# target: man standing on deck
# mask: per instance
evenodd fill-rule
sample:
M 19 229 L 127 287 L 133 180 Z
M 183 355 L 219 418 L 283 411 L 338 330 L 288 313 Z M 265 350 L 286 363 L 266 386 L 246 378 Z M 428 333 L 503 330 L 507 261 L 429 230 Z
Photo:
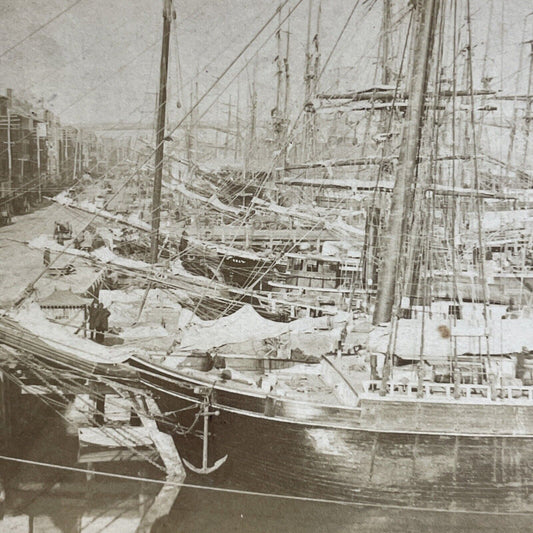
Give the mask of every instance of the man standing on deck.
M 89 322 L 90 338 L 91 340 L 95 340 L 96 319 L 98 307 L 96 300 L 95 301 L 94 299 L 89 308 Z
M 102 303 L 99 303 L 96 310 L 95 319 L 96 341 L 101 344 L 104 344 L 105 337 L 104 333 L 108 328 L 108 318 L 110 314 L 109 310 L 104 307 Z

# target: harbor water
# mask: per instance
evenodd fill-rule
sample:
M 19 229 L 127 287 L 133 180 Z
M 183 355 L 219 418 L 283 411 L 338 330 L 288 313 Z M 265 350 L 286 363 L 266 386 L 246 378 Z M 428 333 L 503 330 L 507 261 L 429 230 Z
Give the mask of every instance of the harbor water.
M 1 532 L 78 533 L 98 532 L 121 533 L 143 531 L 177 533 L 240 532 L 262 533 L 268 531 L 314 532 L 393 532 L 430 531 L 438 533 L 453 531 L 533 531 L 530 513 L 520 512 L 515 505 L 513 513 L 492 513 L 490 509 L 479 509 L 474 484 L 470 503 L 472 512 L 428 511 L 417 510 L 416 500 L 410 507 L 348 505 L 281 498 L 273 494 L 268 496 L 219 491 L 206 480 L 201 488 L 186 486 L 181 489 L 169 512 L 150 523 L 146 521 L 147 514 L 164 481 L 162 472 L 140 457 L 112 461 L 113 455 L 89 450 L 80 450 L 77 438 L 70 431 L 67 421 L 34 396 L 20 394 L 12 421 L 9 439 L 0 462 L 4 498 L 0 526 Z M 522 484 L 524 509 L 527 509 L 529 479 L 516 479 L 516 485 Z M 494 490 L 501 489 L 495 482 Z

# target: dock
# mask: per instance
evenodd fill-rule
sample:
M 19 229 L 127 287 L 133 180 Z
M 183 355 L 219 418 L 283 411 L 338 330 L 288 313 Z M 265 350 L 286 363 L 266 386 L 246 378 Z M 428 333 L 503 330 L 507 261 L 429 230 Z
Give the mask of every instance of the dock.
M 149 533 L 153 524 L 159 517 L 167 515 L 170 511 L 179 493 L 186 474 L 181 458 L 171 436 L 160 431 L 155 420 L 155 416 L 162 416 L 161 412 L 154 399 L 139 396 L 132 396 L 132 402 L 134 409 L 151 438 L 167 471 L 166 482 L 141 520 L 135 533 Z
M 92 469 L 92 462 L 126 460 L 142 460 L 146 455 L 146 447 L 153 444 L 164 466 L 166 474 L 165 482 L 147 510 L 142 516 L 136 531 L 138 533 L 149 533 L 156 520 L 169 513 L 179 493 L 186 474 L 181 458 L 171 436 L 160 431 L 155 418 L 163 416 L 154 399 L 132 392 L 128 396 L 124 393 L 119 393 L 123 409 L 122 417 L 118 412 L 111 413 L 104 400 L 103 425 L 78 427 L 78 435 L 80 443 L 79 461 L 88 464 L 88 468 Z M 92 411 L 86 401 L 81 401 L 78 420 L 90 420 Z M 133 426 L 123 418 L 129 418 L 131 411 L 135 413 L 141 422 L 141 426 Z M 116 427 L 106 424 L 119 422 L 123 423 Z M 71 416 L 74 423 L 77 418 Z M 89 400 L 88 396 L 82 400 Z

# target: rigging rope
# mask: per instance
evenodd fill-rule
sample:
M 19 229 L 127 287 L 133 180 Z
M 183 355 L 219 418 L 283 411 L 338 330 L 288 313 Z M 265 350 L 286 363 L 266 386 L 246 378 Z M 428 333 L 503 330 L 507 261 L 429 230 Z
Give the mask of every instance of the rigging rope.
M 0 53 L 0 58 L 4 57 L 4 56 L 17 47 L 36 34 L 66 13 L 84 0 L 76 0 L 76 1 L 38 27 L 34 30 L 6 49 Z

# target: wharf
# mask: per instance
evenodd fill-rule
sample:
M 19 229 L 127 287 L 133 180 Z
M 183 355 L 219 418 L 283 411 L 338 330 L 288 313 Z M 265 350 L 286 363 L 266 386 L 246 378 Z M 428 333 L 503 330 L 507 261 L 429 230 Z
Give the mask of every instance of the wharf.
M 26 244 L 41 233 L 53 234 L 55 221 L 71 224 L 74 234 L 78 233 L 90 222 L 92 215 L 68 209 L 62 206 L 56 204 L 40 208 L 31 213 L 18 217 L 14 217 L 12 224 L 0 227 L 0 273 L 0 307 L 9 307 L 20 297 L 26 287 L 35 280 L 44 268 L 42 251 L 29 248 Z M 63 278 L 58 272 L 53 271 L 39 280 L 35 287 L 39 298 L 44 298 L 56 289 L 79 288 L 78 292 L 85 293 L 100 276 L 101 270 L 77 261 L 75 267 L 75 272 Z M 57 262 L 57 266 L 66 266 L 62 263 Z

